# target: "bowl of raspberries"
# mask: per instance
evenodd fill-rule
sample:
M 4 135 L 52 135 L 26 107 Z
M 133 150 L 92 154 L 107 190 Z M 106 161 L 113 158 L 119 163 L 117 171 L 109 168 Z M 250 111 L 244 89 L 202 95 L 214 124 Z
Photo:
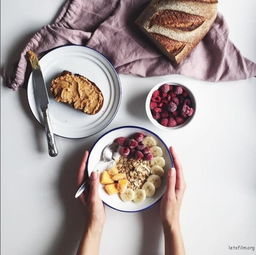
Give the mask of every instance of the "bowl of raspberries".
M 171 82 L 167 82 L 159 84 L 152 88 L 147 97 L 146 102 L 146 112 L 148 117 L 153 124 L 158 127 L 165 130 L 178 128 L 183 126 L 190 122 L 194 115 L 195 114 L 196 106 L 195 98 L 189 89 L 183 85 L 177 83 Z

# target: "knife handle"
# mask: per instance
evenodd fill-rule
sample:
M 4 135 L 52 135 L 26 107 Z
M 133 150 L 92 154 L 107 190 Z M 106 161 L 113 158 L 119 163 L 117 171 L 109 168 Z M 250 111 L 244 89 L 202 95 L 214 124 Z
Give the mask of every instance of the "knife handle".
M 43 112 L 45 128 L 46 136 L 47 136 L 48 148 L 49 155 L 52 157 L 54 157 L 58 155 L 58 153 L 56 145 L 54 136 L 50 122 L 49 111 L 48 113 L 48 108 L 42 111 Z

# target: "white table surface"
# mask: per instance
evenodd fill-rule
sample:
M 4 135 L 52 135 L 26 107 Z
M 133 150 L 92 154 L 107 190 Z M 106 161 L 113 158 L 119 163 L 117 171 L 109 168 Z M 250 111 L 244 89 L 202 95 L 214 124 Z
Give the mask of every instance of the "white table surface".
M 180 76 L 171 76 L 148 78 L 143 78 L 121 75 L 123 94 L 120 110 L 111 125 L 101 133 L 114 127 L 126 124 L 134 124 L 143 126 L 157 132 L 170 145 L 175 147 L 183 162 L 186 181 L 188 186 L 183 203 L 181 219 L 187 255 L 255 255 L 256 251 L 230 250 L 229 245 L 256 246 L 256 97 L 256 79 L 252 78 L 244 81 L 214 84 L 195 80 Z M 2 255 L 66 255 L 75 254 L 81 235 L 83 223 L 83 208 L 74 198 L 76 173 L 83 151 L 90 146 L 100 134 L 85 139 L 71 140 L 58 137 L 59 157 L 49 158 L 43 130 L 35 120 L 28 107 L 25 90 L 15 92 L 1 85 L 2 96 L 1 105 L 1 122 L 2 128 L 1 149 L 1 214 L 2 220 L 1 229 Z M 152 255 L 163 254 L 163 241 L 159 216 L 159 205 L 147 211 L 133 214 L 121 213 L 106 207 L 107 219 L 101 245 L 101 255 Z M 1 31 L 2 42 L 1 47 L 2 64 L 16 59 L 26 40 L 43 25 L 51 22 L 64 1 L 60 0 L 25 0 L 21 1 L 11 0 L 3 0 L 1 11 L 2 26 Z M 156 83 L 168 78 L 184 83 L 193 91 L 198 103 L 197 112 L 193 121 L 187 127 L 168 133 L 157 130 L 145 117 L 144 102 L 147 91 Z M 230 37 L 244 55 L 256 62 L 256 21 L 255 16 L 256 0 L 224 0 L 219 5 L 219 9 L 225 16 L 230 28 Z

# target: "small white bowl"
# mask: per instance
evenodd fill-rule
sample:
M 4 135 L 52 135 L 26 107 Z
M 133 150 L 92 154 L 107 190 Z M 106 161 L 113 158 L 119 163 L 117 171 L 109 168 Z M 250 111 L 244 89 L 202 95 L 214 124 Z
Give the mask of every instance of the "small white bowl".
M 87 161 L 87 165 L 88 177 L 95 168 L 96 164 L 100 161 L 100 158 L 103 148 L 112 143 L 118 136 L 127 137 L 137 132 L 141 132 L 146 135 L 150 135 L 154 137 L 157 141 L 158 146 L 162 147 L 163 153 L 163 157 L 165 158 L 166 164 L 164 168 L 166 172 L 162 178 L 162 185 L 157 190 L 154 196 L 146 199 L 142 203 L 126 202 L 122 201 L 117 194 L 109 196 L 104 190 L 103 185 L 99 184 L 99 193 L 101 198 L 105 204 L 114 209 L 124 212 L 136 212 L 144 210 L 149 208 L 158 202 L 161 198 L 165 190 L 166 186 L 166 182 L 167 170 L 173 166 L 173 160 L 171 155 L 167 146 L 161 138 L 150 130 L 141 127 L 135 126 L 123 126 L 116 128 L 109 131 L 104 134 L 96 141 L 91 150 Z
M 180 128 L 188 124 L 193 118 L 196 112 L 196 101 L 194 96 L 192 93 L 185 85 L 177 83 L 170 81 L 167 81 L 159 83 L 152 88 L 149 92 L 146 99 L 145 105 L 146 113 L 149 119 L 153 125 L 163 130 L 167 131 Z M 150 108 L 151 97 L 152 97 L 153 92 L 160 88 L 161 84 L 162 86 L 164 84 L 168 84 L 172 85 L 179 86 L 183 87 L 188 93 L 190 97 L 194 108 L 194 112 L 192 116 L 190 117 L 183 123 L 174 127 L 167 127 L 160 124 L 157 120 L 153 118 Z

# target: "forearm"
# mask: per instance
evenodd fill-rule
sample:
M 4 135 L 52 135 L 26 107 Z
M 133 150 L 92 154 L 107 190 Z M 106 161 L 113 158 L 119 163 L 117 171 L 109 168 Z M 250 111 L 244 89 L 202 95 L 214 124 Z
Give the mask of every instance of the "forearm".
M 100 241 L 102 232 L 102 228 L 90 226 L 91 227 L 86 227 L 81 241 L 79 247 L 77 254 L 78 255 L 95 255 L 99 254 Z
M 165 247 L 165 255 L 185 255 L 185 250 L 181 232 L 179 224 L 175 225 L 177 226 L 164 226 Z

